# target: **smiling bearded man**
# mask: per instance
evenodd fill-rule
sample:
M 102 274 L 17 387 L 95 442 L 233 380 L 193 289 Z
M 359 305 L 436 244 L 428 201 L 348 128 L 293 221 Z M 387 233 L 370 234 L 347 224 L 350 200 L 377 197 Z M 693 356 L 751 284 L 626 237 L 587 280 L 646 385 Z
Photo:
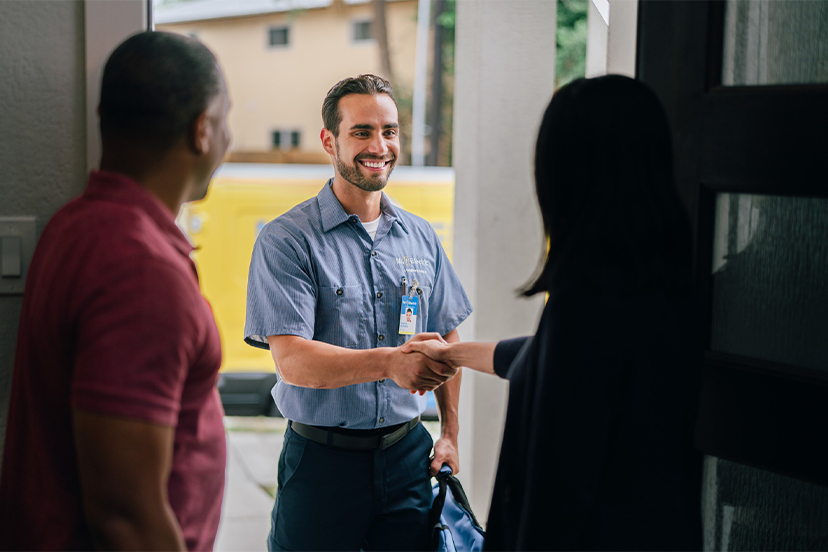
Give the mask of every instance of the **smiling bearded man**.
M 445 462 L 456 474 L 460 464 L 457 453 L 459 376 L 457 369 L 416 354 L 403 354 L 399 347 L 415 333 L 432 332 L 448 341 L 458 341 L 456 329 L 472 309 L 432 227 L 426 221 L 392 205 L 383 192 L 400 152 L 398 113 L 389 82 L 369 74 L 341 81 L 329 91 L 323 104 L 322 146 L 331 157 L 335 174 L 318 194 L 265 226 L 257 238 L 250 265 L 245 339 L 251 345 L 270 349 L 280 378 L 272 393 L 281 412 L 290 420 L 279 462 L 278 487 L 268 545 L 270 550 L 422 550 L 428 546 L 428 515 L 432 500 L 429 472 L 435 474 Z M 414 391 L 435 390 L 443 433 L 435 444 L 419 420 L 427 399 Z M 400 325 L 400 312 L 410 304 L 418 306 L 410 324 Z

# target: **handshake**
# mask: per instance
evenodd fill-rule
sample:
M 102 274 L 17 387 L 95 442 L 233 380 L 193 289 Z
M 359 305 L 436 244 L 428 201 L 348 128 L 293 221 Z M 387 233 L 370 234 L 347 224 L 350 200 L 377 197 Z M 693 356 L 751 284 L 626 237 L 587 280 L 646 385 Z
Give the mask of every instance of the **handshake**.
M 449 352 L 450 346 L 438 333 L 420 333 L 404 344 L 397 348 L 390 377 L 401 387 L 409 389 L 412 394 L 418 392 L 422 395 L 427 391 L 432 391 L 453 377 L 458 371 L 460 367 L 453 364 L 449 359 Z

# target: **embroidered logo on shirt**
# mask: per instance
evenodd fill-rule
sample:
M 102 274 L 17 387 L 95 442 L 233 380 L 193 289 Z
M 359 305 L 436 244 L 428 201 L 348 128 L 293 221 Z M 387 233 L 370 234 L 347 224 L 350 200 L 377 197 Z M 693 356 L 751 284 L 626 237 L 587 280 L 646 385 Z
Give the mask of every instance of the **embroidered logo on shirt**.
M 426 259 L 417 259 L 412 257 L 405 256 L 401 257 L 396 257 L 397 264 L 402 264 L 407 267 L 419 265 L 426 266 L 430 266 L 430 261 Z

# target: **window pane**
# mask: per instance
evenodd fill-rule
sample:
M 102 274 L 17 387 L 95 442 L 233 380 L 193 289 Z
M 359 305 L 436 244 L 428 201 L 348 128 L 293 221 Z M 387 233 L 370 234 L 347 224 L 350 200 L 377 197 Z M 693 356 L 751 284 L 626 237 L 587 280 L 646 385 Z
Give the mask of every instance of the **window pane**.
M 722 83 L 727 86 L 756 85 L 828 83 L 828 41 L 825 36 L 828 31 L 828 2 L 803 0 L 782 1 L 774 0 L 728 0 L 725 15 L 725 22 Z
M 373 39 L 372 21 L 361 21 L 359 22 L 355 22 L 353 26 L 353 40 L 356 41 L 370 40 Z
M 828 223 L 828 199 L 734 194 L 719 194 L 716 199 L 713 257 L 712 294 L 711 350 L 828 371 Z
M 703 550 L 828 550 L 828 488 L 713 457 L 708 455 L 705 459 L 702 496 L 704 535 Z
M 292 131 L 291 134 L 291 147 L 294 148 L 298 148 L 300 145 L 300 133 L 297 131 Z
M 279 148 L 281 145 L 281 132 L 279 131 L 273 131 L 272 134 L 272 146 L 275 148 Z
M 270 46 L 279 46 L 288 45 L 289 41 L 289 30 L 287 27 L 269 28 Z

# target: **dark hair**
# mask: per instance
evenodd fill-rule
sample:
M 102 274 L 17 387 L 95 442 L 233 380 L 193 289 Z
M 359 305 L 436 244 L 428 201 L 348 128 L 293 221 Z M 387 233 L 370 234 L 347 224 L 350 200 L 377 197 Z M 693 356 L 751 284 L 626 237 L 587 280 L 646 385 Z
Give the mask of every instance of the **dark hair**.
M 548 249 L 539 274 L 523 293 L 529 296 L 565 282 L 578 281 L 587 286 L 629 295 L 654 287 L 672 291 L 685 291 L 690 284 L 692 259 L 691 232 L 688 217 L 674 187 L 670 131 L 665 113 L 656 95 L 642 83 L 618 74 L 589 79 L 579 79 L 561 88 L 554 94 L 541 123 L 535 153 L 535 177 L 537 198 L 541 210 Z
M 322 115 L 324 127 L 338 137 L 339 128 L 342 118 L 339 108 L 339 101 L 342 97 L 352 94 L 366 94 L 371 95 L 386 94 L 396 103 L 390 82 L 378 76 L 370 74 L 362 74 L 357 76 L 344 79 L 335 84 L 328 92 L 323 102 Z
M 181 35 L 163 32 L 142 32 L 132 36 L 119 45 L 110 56 L 104 68 L 99 106 L 101 135 L 104 141 L 110 136 L 124 138 L 159 151 L 165 151 L 186 132 L 196 119 L 223 88 L 223 80 L 216 59 L 209 49 L 197 40 Z

